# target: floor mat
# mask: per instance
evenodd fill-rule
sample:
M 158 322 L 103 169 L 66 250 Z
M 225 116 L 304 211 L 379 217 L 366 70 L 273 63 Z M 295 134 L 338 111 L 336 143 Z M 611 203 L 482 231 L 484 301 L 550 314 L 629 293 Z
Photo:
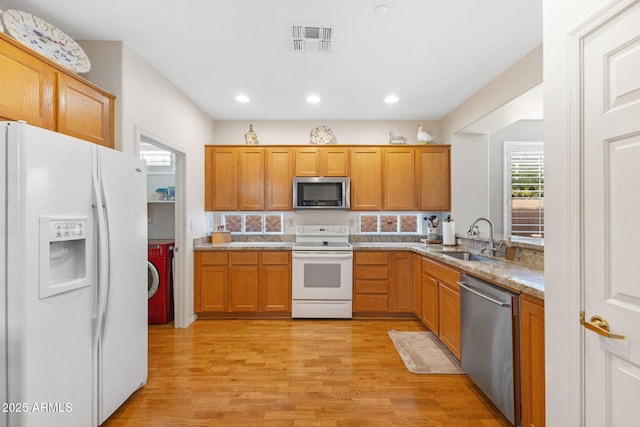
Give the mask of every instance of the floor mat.
M 464 374 L 459 363 L 455 358 L 431 332 L 401 332 L 394 330 L 388 332 L 390 337 L 407 368 L 411 372 L 417 374 Z

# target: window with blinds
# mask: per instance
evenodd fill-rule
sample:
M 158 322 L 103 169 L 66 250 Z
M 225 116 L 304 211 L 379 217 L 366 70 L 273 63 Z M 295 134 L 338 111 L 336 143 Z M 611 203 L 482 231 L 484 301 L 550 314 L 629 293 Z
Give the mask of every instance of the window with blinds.
M 525 237 L 544 238 L 544 155 L 542 142 L 505 142 L 505 221 L 508 235 L 515 237 Z

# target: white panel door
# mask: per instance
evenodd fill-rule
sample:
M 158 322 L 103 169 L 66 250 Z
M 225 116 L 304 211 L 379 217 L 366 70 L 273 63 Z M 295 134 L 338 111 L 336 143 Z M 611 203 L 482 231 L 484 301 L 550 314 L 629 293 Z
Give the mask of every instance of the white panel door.
M 640 410 L 638 406 L 640 390 L 640 77 L 640 2 L 619 2 L 602 17 L 597 17 L 593 29 L 582 38 L 583 79 L 583 201 L 584 227 L 583 231 L 584 309 L 587 323 L 595 315 L 609 322 L 610 332 L 625 338 L 608 338 L 586 328 L 584 337 L 585 389 L 586 395 L 584 421 L 587 427 L 623 427 L 640 425 Z

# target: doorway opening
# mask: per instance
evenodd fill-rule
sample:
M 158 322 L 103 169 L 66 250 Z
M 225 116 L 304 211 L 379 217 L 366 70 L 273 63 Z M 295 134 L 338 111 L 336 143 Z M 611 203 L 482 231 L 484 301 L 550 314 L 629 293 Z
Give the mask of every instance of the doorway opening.
M 186 288 L 186 267 L 182 248 L 185 248 L 185 225 L 182 220 L 185 216 L 185 152 L 176 145 L 138 129 L 137 138 L 139 156 L 147 162 L 147 176 L 148 240 L 153 241 L 174 241 L 174 248 L 172 266 L 172 287 L 174 322 L 174 327 L 184 327 L 180 319 L 184 316 L 184 311 L 180 308 L 185 299 L 182 290 Z

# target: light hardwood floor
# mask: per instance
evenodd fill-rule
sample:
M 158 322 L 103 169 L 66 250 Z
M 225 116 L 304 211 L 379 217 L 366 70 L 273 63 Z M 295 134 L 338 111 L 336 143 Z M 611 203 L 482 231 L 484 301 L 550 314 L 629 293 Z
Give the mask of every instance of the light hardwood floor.
M 149 328 L 149 381 L 105 423 L 104 427 L 131 426 L 305 426 L 509 426 L 507 422 L 465 375 L 416 375 L 407 371 L 387 333 L 391 329 L 402 331 L 424 330 L 418 322 L 411 320 L 199 320 L 187 329 L 153 326 Z

